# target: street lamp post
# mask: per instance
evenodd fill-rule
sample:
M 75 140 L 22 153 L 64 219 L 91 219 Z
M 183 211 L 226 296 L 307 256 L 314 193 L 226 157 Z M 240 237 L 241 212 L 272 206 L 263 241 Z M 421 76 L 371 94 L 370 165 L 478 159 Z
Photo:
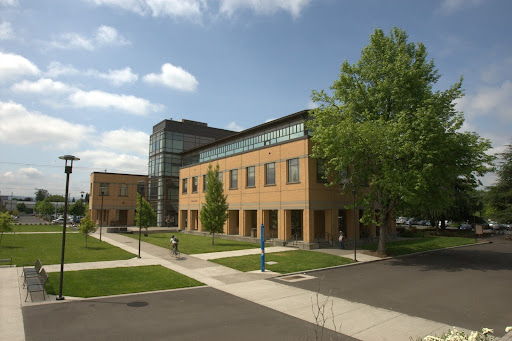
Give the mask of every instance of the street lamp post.
M 62 245 L 61 261 L 60 276 L 60 280 L 59 295 L 56 300 L 64 300 L 64 297 L 62 296 L 63 282 L 64 261 L 65 249 L 65 239 L 66 233 L 67 213 L 68 203 L 65 199 L 64 214 L 63 230 Z M 69 189 L 69 177 L 72 172 L 73 161 L 80 160 L 80 159 L 74 156 L 70 155 L 65 155 L 58 158 L 65 160 L 66 185 L 66 190 L 65 197 L 67 200 Z M 68 167 L 68 161 L 70 161 L 70 165 Z
M 100 219 L 100 241 L 102 241 L 102 231 L 103 213 L 103 202 L 105 190 L 105 187 L 100 187 L 101 202 Z
M 144 195 L 145 186 L 143 180 L 139 180 L 141 181 L 138 181 L 137 190 L 140 196 L 139 218 L 139 251 L 138 256 L 139 260 L 141 258 L 140 254 L 141 250 L 141 238 L 142 218 L 142 199 Z
M 353 226 L 354 244 L 354 261 L 357 262 L 356 249 L 356 192 L 354 188 L 352 192 L 353 196 Z

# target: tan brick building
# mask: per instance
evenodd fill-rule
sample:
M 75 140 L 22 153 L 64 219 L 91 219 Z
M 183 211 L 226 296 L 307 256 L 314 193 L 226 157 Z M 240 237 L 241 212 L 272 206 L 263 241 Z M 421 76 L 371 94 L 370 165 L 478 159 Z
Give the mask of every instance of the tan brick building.
M 113 226 L 120 227 L 135 226 L 135 209 L 137 209 L 137 185 L 139 181 L 144 181 L 145 193 L 144 197 L 147 197 L 147 189 L 148 177 L 145 175 L 137 175 L 110 173 L 95 172 L 91 174 L 89 202 L 89 213 L 93 221 L 100 223 L 100 217 L 102 220 L 102 226 L 106 227 Z
M 324 240 L 336 240 L 339 231 L 343 230 L 347 238 L 354 239 L 354 229 L 357 238 L 376 235 L 376 226 L 364 226 L 358 222 L 354 225 L 354 215 L 359 220 L 360 210 L 345 209 L 353 203 L 353 194 L 341 196 L 338 187 L 326 187 L 322 178 L 324 170 L 321 164 L 309 156 L 312 151 L 312 142 L 303 124 L 308 116 L 308 111 L 302 111 L 244 131 L 234 135 L 184 153 L 184 159 L 190 163 L 180 169 L 179 228 L 184 229 L 202 231 L 199 215 L 201 205 L 205 200 L 205 182 L 208 165 L 219 165 L 225 192 L 229 206 L 229 217 L 224 227 L 225 234 L 249 237 L 260 237 L 260 225 L 264 224 L 266 238 L 284 244 L 292 240 L 298 240 L 312 247 Z

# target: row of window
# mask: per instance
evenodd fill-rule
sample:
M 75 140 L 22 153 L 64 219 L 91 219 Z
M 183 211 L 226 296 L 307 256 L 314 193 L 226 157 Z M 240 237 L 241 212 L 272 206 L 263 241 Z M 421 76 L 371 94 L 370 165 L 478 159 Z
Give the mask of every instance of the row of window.
M 191 149 L 207 143 L 213 142 L 215 140 L 212 138 L 192 135 L 174 132 L 161 131 L 151 135 L 150 137 L 149 154 L 152 155 L 163 152 L 181 153 L 185 150 Z
M 109 196 L 110 194 L 110 183 L 100 183 L 100 190 L 99 195 L 102 196 Z M 119 184 L 119 189 L 118 196 L 123 197 L 127 197 L 128 195 L 128 185 L 126 184 Z M 91 186 L 92 187 L 92 183 Z M 91 189 L 92 192 L 92 188 Z
M 299 161 L 298 157 L 293 159 L 287 160 L 287 183 L 298 183 L 300 180 L 299 165 Z M 265 169 L 264 176 L 265 176 L 264 181 L 265 186 L 271 186 L 276 184 L 275 162 L 264 164 Z M 245 168 L 246 184 L 247 188 L 255 187 L 256 183 L 256 177 L 255 166 L 250 166 Z M 229 189 L 238 189 L 238 169 L 229 170 Z M 196 176 L 191 178 L 191 193 L 197 193 L 198 189 L 198 176 Z M 182 179 L 182 194 L 188 194 L 188 179 Z M 206 191 L 207 180 L 206 175 L 203 175 L 203 192 Z M 223 182 L 223 173 L 219 171 L 219 181 Z

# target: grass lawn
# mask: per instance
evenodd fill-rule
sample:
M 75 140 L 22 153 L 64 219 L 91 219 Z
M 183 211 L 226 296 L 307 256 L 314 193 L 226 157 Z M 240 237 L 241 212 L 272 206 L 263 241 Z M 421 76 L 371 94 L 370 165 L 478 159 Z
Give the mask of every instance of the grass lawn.
M 164 267 L 159 265 L 153 266 L 129 267 L 123 268 L 101 269 L 74 271 L 66 271 L 64 275 L 63 295 L 75 297 L 93 297 L 122 294 L 191 287 L 204 285 L 202 283 Z M 60 273 L 50 273 L 48 282 L 46 286 L 47 293 L 54 295 L 58 293 L 59 289 Z
M 179 239 L 179 250 L 185 254 L 195 254 L 215 252 L 238 250 L 256 248 L 260 248 L 260 243 L 253 243 L 215 238 L 215 245 L 212 245 L 212 237 L 199 236 L 179 233 L 150 233 L 146 238 L 143 234 L 141 240 L 155 245 L 168 248 L 169 240 L 173 234 Z M 138 240 L 138 233 L 126 234 L 125 235 Z
M 424 237 L 401 241 L 388 242 L 386 245 L 386 251 L 389 256 L 395 256 L 414 253 L 431 250 L 463 245 L 474 244 L 475 240 L 474 238 L 454 237 L 445 237 L 427 236 L 429 237 Z M 360 248 L 375 251 L 377 250 L 377 244 L 372 244 L 365 246 Z
M 13 232 L 62 232 L 64 226 L 60 225 L 46 225 L 30 224 L 28 225 L 15 225 L 13 229 Z M 67 231 L 75 231 L 71 229 L 70 229 L 68 225 L 67 227 Z
M 273 265 L 265 264 L 265 269 L 271 271 L 282 273 L 288 273 L 301 271 L 321 268 L 352 263 L 352 260 L 334 255 L 313 251 L 298 250 L 284 252 L 270 253 L 265 255 L 265 262 L 273 261 L 278 263 Z M 257 255 L 251 255 L 216 259 L 211 261 L 234 269 L 246 272 L 261 269 L 261 254 Z
M 6 258 L 13 257 L 13 263 L 18 266 L 29 265 L 33 265 L 38 257 L 43 265 L 56 264 L 60 264 L 61 260 L 62 240 L 62 234 L 4 234 L 0 246 L 0 258 Z M 93 237 L 88 237 L 88 248 L 85 248 L 85 236 L 75 233 L 68 233 L 66 238 L 65 263 L 74 263 L 115 260 L 128 259 L 135 257 L 135 255 L 121 249 L 113 246 L 105 242 L 101 242 Z

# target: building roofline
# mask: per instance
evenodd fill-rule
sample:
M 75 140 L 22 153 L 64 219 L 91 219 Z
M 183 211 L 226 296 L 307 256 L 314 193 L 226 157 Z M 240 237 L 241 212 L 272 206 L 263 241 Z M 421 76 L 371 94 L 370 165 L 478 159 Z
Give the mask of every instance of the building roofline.
M 188 154 L 197 150 L 200 150 L 217 144 L 221 144 L 226 142 L 230 140 L 239 138 L 245 135 L 249 135 L 256 131 L 263 129 L 268 126 L 276 125 L 301 116 L 305 118 L 309 115 L 310 109 L 305 109 L 307 110 L 302 110 L 286 116 L 281 117 L 247 129 L 236 133 L 232 135 L 200 146 L 180 153 L 182 155 Z
M 148 175 L 142 174 L 134 174 L 120 173 L 102 172 L 92 172 L 91 175 L 96 174 L 116 175 L 131 176 L 143 176 L 148 177 Z

